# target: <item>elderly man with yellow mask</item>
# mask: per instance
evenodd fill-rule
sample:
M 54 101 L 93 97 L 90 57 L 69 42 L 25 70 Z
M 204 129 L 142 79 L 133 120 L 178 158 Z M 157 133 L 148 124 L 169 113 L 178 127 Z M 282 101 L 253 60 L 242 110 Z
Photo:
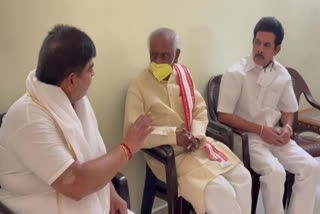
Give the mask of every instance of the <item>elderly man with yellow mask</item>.
M 131 84 L 128 90 L 126 102 L 125 127 L 125 133 L 140 114 L 150 112 L 153 119 L 153 132 L 145 139 L 144 148 L 150 148 L 166 144 L 172 145 L 175 151 L 178 182 L 178 193 L 192 204 L 197 213 L 242 214 L 249 214 L 251 210 L 251 178 L 249 173 L 243 166 L 238 158 L 223 144 L 205 136 L 206 128 L 208 123 L 206 105 L 201 95 L 194 87 L 190 73 L 185 66 L 177 64 L 180 52 L 178 35 L 173 30 L 166 28 L 160 28 L 151 33 L 149 40 L 150 66 L 141 73 Z M 159 179 L 165 181 L 165 174 L 161 164 L 156 160 L 146 155 L 147 163 Z

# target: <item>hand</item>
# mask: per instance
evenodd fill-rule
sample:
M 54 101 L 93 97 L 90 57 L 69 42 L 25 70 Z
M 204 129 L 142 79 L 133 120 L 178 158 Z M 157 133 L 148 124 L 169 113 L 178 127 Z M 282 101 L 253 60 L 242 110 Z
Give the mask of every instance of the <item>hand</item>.
M 197 138 L 193 136 L 192 137 L 189 143 L 191 153 L 192 152 L 193 152 L 197 150 L 200 146 L 200 139 Z
M 127 214 L 127 205 L 126 201 L 121 198 L 117 193 L 115 190 L 114 191 L 110 191 L 110 214 Z
M 280 130 L 280 136 L 283 140 L 284 144 L 287 144 L 290 140 L 290 132 L 289 128 L 285 126 L 286 127 L 282 127 Z
M 180 131 L 176 131 L 176 137 L 177 145 L 181 146 L 183 147 L 185 152 L 192 152 L 198 149 L 200 145 L 200 140 L 196 138 L 188 131 L 185 128 Z
M 265 127 L 264 125 L 263 130 L 261 136 L 261 137 L 266 143 L 277 146 L 281 146 L 285 143 L 283 139 L 280 135 L 280 132 L 270 127 Z
M 140 115 L 139 117 L 129 129 L 125 138 L 124 137 L 124 141 L 128 146 L 133 154 L 139 151 L 141 148 L 146 138 L 153 130 L 152 125 L 151 127 L 152 121 L 150 112 L 146 114 Z

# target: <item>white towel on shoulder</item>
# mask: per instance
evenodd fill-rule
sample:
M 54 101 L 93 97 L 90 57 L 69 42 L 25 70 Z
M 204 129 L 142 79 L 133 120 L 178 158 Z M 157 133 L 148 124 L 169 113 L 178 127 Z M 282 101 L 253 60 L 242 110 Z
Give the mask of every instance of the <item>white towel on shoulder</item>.
M 75 152 L 78 161 L 81 163 L 94 159 L 106 153 L 106 149 L 98 129 L 97 121 L 93 110 L 87 97 L 85 96 L 74 104 L 73 106 L 66 95 L 61 88 L 53 85 L 43 83 L 38 80 L 35 75 L 35 71 L 32 71 L 28 76 L 26 82 L 26 86 L 31 96 L 37 99 L 41 105 L 45 107 L 45 108 L 54 119 L 61 130 L 67 142 L 71 144 Z M 61 212 L 70 214 L 70 210 L 76 210 L 80 213 L 86 214 L 90 213 L 99 214 L 108 214 L 110 207 L 110 193 L 109 184 L 106 187 L 95 193 L 89 195 L 79 201 L 75 201 L 60 194 L 59 204 Z

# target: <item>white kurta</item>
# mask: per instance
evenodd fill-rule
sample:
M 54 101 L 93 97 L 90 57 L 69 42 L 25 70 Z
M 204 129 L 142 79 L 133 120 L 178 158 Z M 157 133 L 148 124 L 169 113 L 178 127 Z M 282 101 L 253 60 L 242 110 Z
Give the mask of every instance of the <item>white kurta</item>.
M 265 69 L 255 64 L 251 56 L 247 56 L 238 64 L 231 66 L 223 76 L 220 88 L 218 107 L 218 112 L 222 112 L 236 115 L 249 121 L 262 125 L 275 128 L 281 117 L 281 112 L 296 112 L 298 109 L 297 101 L 293 90 L 291 77 L 287 70 L 279 63 L 275 60 Z M 270 145 L 264 142 L 260 136 L 251 133 L 249 136 L 249 145 L 251 165 L 254 171 L 262 175 L 260 179 L 264 205 L 267 214 L 283 214 L 282 199 L 284 190 L 285 170 L 295 174 L 295 181 L 289 209 L 289 214 L 312 213 L 315 199 L 317 179 L 319 175 L 319 164 L 307 153 L 302 149 L 292 140 L 284 146 L 279 147 Z M 307 202 L 302 199 L 309 197 Z
M 59 205 L 57 203 L 56 192 L 50 185 L 75 161 L 67 145 L 66 138 L 70 141 L 76 153 L 78 159 L 81 163 L 102 155 L 106 152 L 102 139 L 98 131 L 96 118 L 86 97 L 77 102 L 74 109 L 63 91 L 58 87 L 41 83 L 35 79 L 33 71 L 31 72 L 27 80 L 27 87 L 31 94 L 35 96 L 50 111 L 52 115 L 35 103 L 29 95 L 24 95 L 12 105 L 5 116 L 0 132 L 0 183 L 2 187 L 0 190 L 0 201 L 6 205 L 16 213 L 33 214 L 57 214 L 60 206 L 60 214 L 109 214 L 109 185 L 96 192 L 85 197 L 79 201 L 75 201 L 60 194 Z M 57 123 L 56 125 L 52 117 L 53 114 Z
M 241 62 L 230 67 L 223 75 L 220 89 L 218 105 L 218 112 L 223 112 L 237 115 L 249 121 L 266 126 L 273 127 L 277 124 L 281 117 L 281 112 L 295 112 L 298 110 L 298 106 L 292 86 L 291 77 L 287 70 L 275 60 L 273 65 L 271 64 L 265 72 L 263 68 L 255 64 L 251 56 L 241 59 Z

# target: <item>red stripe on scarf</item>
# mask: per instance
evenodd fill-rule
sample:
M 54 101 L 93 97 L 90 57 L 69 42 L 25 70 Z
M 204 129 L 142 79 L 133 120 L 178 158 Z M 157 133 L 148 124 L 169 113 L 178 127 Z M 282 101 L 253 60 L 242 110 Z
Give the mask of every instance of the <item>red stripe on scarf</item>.
M 191 131 L 191 119 L 189 115 L 190 110 L 189 107 L 188 103 L 185 89 L 183 85 L 183 81 L 182 79 L 181 72 L 178 66 L 174 66 L 177 73 L 177 74 L 179 81 L 180 88 L 182 97 L 183 105 L 186 118 L 187 127 L 188 131 Z

